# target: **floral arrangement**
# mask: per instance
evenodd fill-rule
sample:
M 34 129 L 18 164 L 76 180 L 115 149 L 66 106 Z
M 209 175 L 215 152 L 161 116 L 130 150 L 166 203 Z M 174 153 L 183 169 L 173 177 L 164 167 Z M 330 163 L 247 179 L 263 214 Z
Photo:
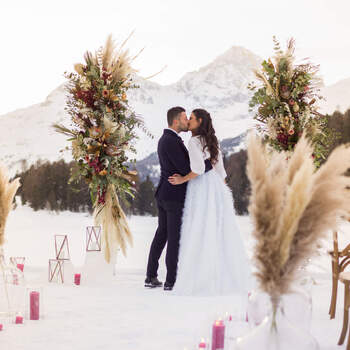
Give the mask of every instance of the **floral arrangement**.
M 129 154 L 135 153 L 134 142 L 137 138 L 136 129 L 139 128 L 148 133 L 142 121 L 131 108 L 128 102 L 127 91 L 138 87 L 133 82 L 132 75 L 135 71 L 130 64 L 138 56 L 130 57 L 128 51 L 124 47 L 128 39 L 119 45 L 115 45 L 111 35 L 107 39 L 105 46 L 101 48 L 94 54 L 86 52 L 84 56 L 84 64 L 74 64 L 75 73 L 64 73 L 68 80 L 66 110 L 71 117 L 71 127 L 55 124 L 56 131 L 70 137 L 72 155 L 78 166 L 72 169 L 71 182 L 83 177 L 88 184 L 93 204 L 95 208 L 94 216 L 96 224 L 102 224 L 106 261 L 110 261 L 111 252 L 120 247 L 125 255 L 127 243 L 132 244 L 132 238 L 117 196 L 126 193 L 133 195 L 134 191 L 134 182 L 136 173 L 128 170 Z
M 327 126 L 327 118 L 317 112 L 317 102 L 323 98 L 319 94 L 319 88 L 321 84 L 321 79 L 317 77 L 318 67 L 306 61 L 301 64 L 294 64 L 295 40 L 289 39 L 286 50 L 282 51 L 279 43 L 274 36 L 274 44 L 275 57 L 263 61 L 261 69 L 255 72 L 257 78 L 262 84 L 258 86 L 251 82 L 247 87 L 254 93 L 249 103 L 250 111 L 257 108 L 255 118 L 259 123 L 258 130 L 264 137 L 264 141 L 278 151 L 292 151 L 303 133 L 311 140 L 314 148 L 313 156 L 316 166 L 320 165 L 327 155 L 329 146 L 332 142 L 334 136 Z
M 4 165 L 0 165 L 0 258 L 1 256 L 1 248 L 5 242 L 5 229 L 7 218 L 13 206 L 13 200 L 17 191 L 20 186 L 20 182 L 19 178 L 14 179 L 16 180 L 10 181 L 9 179 L 7 170 Z
M 253 235 L 256 240 L 254 257 L 257 269 L 257 278 L 261 289 L 269 295 L 275 310 L 282 295 L 291 291 L 292 284 L 300 267 L 317 251 L 316 247 L 322 237 L 331 230 L 337 229 L 337 219 L 341 216 L 349 217 L 350 197 L 350 178 L 345 175 L 350 159 L 350 148 L 344 145 L 337 148 L 331 153 L 324 164 L 315 172 L 312 156 L 313 149 L 309 140 L 304 136 L 298 141 L 293 152 L 287 161 L 286 152 L 270 151 L 261 138 L 255 135 L 250 135 L 248 143 L 248 157 L 247 170 L 251 185 L 251 193 L 249 211 L 253 221 Z

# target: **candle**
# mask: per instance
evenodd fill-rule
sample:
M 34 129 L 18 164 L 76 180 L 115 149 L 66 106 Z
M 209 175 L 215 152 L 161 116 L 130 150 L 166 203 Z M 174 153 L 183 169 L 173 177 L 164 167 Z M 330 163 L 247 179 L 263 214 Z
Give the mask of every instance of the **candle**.
M 78 274 L 78 273 L 74 275 L 74 282 L 76 285 L 80 285 L 81 274 Z
M 18 324 L 22 324 L 23 322 L 23 317 L 21 316 L 16 316 L 15 323 Z
M 212 330 L 212 350 L 224 350 L 225 327 L 223 320 L 217 320 L 214 324 Z
M 30 320 L 39 320 L 39 305 L 40 293 L 36 291 L 32 291 L 31 293 L 30 291 Z
M 249 322 L 248 315 L 248 309 L 246 312 L 246 317 L 245 321 L 248 322 Z M 250 297 L 251 297 L 252 293 L 250 292 L 248 292 L 248 302 Z
M 232 315 L 230 315 L 227 311 L 225 315 L 225 320 L 230 321 L 232 321 Z
M 3 324 L 0 324 L 0 331 L 4 330 L 3 329 Z
M 17 268 L 23 272 L 24 268 L 24 264 L 20 263 L 18 263 L 17 266 Z
M 200 343 L 199 344 L 199 349 L 207 349 L 207 345 L 204 339 L 202 338 Z

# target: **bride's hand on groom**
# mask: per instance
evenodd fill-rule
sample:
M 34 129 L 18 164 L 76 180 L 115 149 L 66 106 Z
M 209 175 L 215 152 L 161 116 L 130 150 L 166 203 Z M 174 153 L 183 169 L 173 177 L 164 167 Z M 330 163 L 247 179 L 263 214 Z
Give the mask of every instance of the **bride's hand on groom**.
M 168 178 L 168 181 L 173 185 L 179 185 L 184 183 L 185 182 L 184 177 L 178 174 L 174 174 Z

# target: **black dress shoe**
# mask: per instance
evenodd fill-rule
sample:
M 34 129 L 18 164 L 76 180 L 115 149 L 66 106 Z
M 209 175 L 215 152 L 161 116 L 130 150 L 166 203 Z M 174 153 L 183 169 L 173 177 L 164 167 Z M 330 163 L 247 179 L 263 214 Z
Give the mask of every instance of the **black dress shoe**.
M 145 281 L 145 287 L 150 288 L 162 287 L 163 285 L 163 283 L 159 281 L 157 277 L 149 278 L 148 276 Z
M 167 282 L 165 282 L 164 286 L 164 290 L 167 291 L 171 291 L 173 288 L 174 284 L 171 284 Z

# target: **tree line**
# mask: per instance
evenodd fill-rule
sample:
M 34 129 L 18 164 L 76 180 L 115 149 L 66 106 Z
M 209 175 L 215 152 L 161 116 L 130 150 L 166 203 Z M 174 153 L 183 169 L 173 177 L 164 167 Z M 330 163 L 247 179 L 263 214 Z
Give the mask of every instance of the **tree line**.
M 91 213 L 93 209 L 88 187 L 84 180 L 81 180 L 77 183 L 69 183 L 71 169 L 75 166 L 74 162 L 67 163 L 63 160 L 52 162 L 39 160 L 34 164 L 17 175 L 21 180 L 21 186 L 18 191 L 22 204 L 27 204 L 36 211 L 44 209 L 55 211 L 89 212 Z M 134 199 L 130 196 L 120 198 L 121 204 L 127 214 L 144 215 L 157 215 L 157 209 L 154 197 L 155 187 L 148 177 L 142 182 L 136 181 L 136 191 Z
M 74 212 L 92 211 L 92 205 L 88 189 L 88 185 L 82 180 L 77 183 L 68 183 L 70 175 L 70 169 L 75 166 L 74 162 L 68 163 L 62 160 L 54 162 L 40 161 L 24 170 L 18 175 L 21 179 L 22 186 L 20 188 L 18 193 L 21 198 L 22 204 L 27 204 L 35 210 L 46 209 L 54 211 L 59 211 L 68 210 Z M 247 154 L 246 150 L 242 150 L 224 158 L 224 163 L 227 174 L 227 182 L 232 192 L 236 213 L 239 215 L 244 215 L 248 213 L 250 186 L 246 171 L 247 158 Z M 134 199 L 130 195 L 126 195 L 120 199 L 123 208 L 128 215 L 157 215 L 157 206 L 154 196 L 156 188 L 148 177 L 143 181 L 138 180 L 135 185 L 136 191 Z M 350 142 L 350 109 L 344 113 L 335 112 L 328 117 L 328 126 L 336 133 L 337 137 L 335 141 L 330 147 L 333 149 L 341 144 Z

